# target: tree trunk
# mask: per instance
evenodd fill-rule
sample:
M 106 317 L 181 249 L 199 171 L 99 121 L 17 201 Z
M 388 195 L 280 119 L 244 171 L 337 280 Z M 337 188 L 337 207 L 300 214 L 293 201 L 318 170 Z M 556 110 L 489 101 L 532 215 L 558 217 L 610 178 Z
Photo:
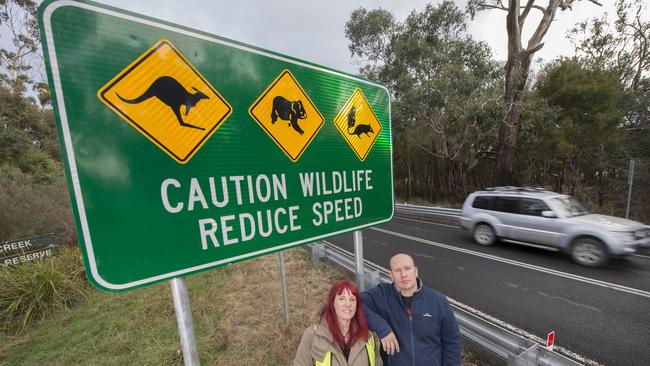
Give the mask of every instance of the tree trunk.
M 556 9 L 562 4 L 560 0 L 549 0 L 548 6 L 543 10 L 543 15 L 533 35 L 529 40 L 526 48 L 523 47 L 521 40 L 521 29 L 532 6 L 532 1 L 527 2 L 523 13 L 519 13 L 521 9 L 519 0 L 509 0 L 508 12 L 506 20 L 506 25 L 508 37 L 508 58 L 505 69 L 506 78 L 505 93 L 505 100 L 506 114 L 501 124 L 497 149 L 497 159 L 495 181 L 497 185 L 518 185 L 518 180 L 515 173 L 516 146 L 521 124 L 521 105 L 531 62 L 534 53 L 543 47 L 542 40 L 555 16 Z

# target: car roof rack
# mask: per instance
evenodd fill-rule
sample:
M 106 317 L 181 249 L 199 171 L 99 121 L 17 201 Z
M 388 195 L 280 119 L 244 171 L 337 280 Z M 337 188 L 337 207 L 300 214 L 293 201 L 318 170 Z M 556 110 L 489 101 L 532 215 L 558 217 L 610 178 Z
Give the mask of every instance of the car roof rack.
M 540 187 L 529 187 L 507 186 L 496 186 L 494 187 L 489 187 L 484 190 L 489 191 L 510 192 L 544 192 L 545 190 L 544 188 Z

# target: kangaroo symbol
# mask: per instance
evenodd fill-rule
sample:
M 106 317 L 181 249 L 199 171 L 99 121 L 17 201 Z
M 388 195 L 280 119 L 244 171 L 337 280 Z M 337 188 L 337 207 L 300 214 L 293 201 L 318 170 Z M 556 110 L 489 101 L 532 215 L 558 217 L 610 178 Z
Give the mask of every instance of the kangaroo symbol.
M 199 90 L 194 87 L 195 93 L 188 92 L 177 80 L 169 76 L 162 76 L 154 81 L 144 93 L 135 99 L 126 99 L 116 93 L 117 96 L 123 101 L 130 104 L 138 104 L 150 98 L 155 97 L 172 109 L 172 110 L 181 126 L 193 128 L 201 130 L 206 130 L 203 128 L 184 122 L 180 110 L 181 106 L 185 105 L 185 116 L 187 116 L 191 109 L 203 99 L 209 99 L 209 97 Z
M 369 133 L 374 133 L 371 124 L 357 124 L 353 131 L 350 131 L 350 128 L 354 127 L 356 123 L 356 109 L 353 105 L 347 116 L 348 122 L 348 134 L 355 135 L 360 138 L 362 133 L 369 137 Z

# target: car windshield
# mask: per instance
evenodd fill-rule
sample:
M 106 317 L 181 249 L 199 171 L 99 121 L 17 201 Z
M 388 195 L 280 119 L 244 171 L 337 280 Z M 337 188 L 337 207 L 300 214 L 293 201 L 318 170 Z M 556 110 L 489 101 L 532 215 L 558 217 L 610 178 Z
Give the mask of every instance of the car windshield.
M 571 196 L 561 196 L 552 198 L 551 198 L 559 209 L 563 212 L 566 217 L 572 217 L 586 215 L 590 212 L 583 206 L 574 198 Z

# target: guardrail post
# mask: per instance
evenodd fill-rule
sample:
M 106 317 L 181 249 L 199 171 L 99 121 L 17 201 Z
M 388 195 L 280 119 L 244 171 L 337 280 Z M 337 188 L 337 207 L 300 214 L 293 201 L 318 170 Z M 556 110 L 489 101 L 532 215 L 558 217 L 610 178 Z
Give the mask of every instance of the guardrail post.
M 315 268 L 319 268 L 322 262 L 322 258 L 326 257 L 325 256 L 325 245 L 320 242 L 316 242 L 311 244 L 311 253 L 312 263 Z
M 365 288 L 368 289 L 377 286 L 381 281 L 381 276 L 379 271 L 373 271 L 371 272 L 366 272 L 365 275 L 365 281 L 366 279 Z
M 354 232 L 354 242 L 356 265 L 356 279 L 357 285 L 360 291 L 365 291 L 363 260 L 363 246 L 362 231 L 358 230 Z

